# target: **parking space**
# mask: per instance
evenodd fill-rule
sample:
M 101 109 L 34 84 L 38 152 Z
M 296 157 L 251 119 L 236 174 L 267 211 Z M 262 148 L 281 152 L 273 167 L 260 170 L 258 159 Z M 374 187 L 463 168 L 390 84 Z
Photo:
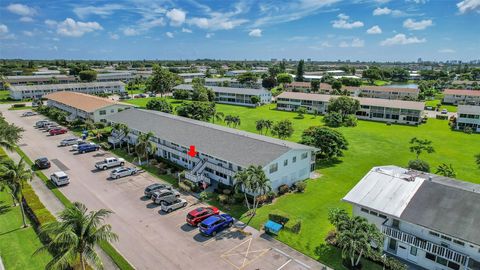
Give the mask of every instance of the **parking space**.
M 246 269 L 278 270 L 283 269 L 321 269 L 319 264 L 310 259 L 307 263 L 303 258 L 299 260 L 281 252 L 268 241 L 255 234 L 246 234 L 234 226 L 225 230 L 213 237 L 207 237 L 199 233 L 199 229 L 185 223 L 186 213 L 204 205 L 191 196 L 182 196 L 189 204 L 185 207 L 168 214 L 161 211 L 161 207 L 143 196 L 144 187 L 159 181 L 147 172 L 143 172 L 118 179 L 109 179 L 110 170 L 98 170 L 93 167 L 95 163 L 113 155 L 103 150 L 82 154 L 77 154 L 70 150 L 71 146 L 61 147 L 57 146 L 62 139 L 72 137 L 71 133 L 53 136 L 49 136 L 33 127 L 34 123 L 43 118 L 42 116 L 20 117 L 21 111 L 3 111 L 4 117 L 25 129 L 20 145 L 22 149 L 32 160 L 44 156 L 50 159 L 52 167 L 43 171 L 48 176 L 55 171 L 64 170 L 70 177 L 70 185 L 59 188 L 70 200 L 83 202 L 89 209 L 107 208 L 114 212 L 107 221 L 121 239 L 113 245 L 138 269 Z M 126 167 L 135 166 L 127 163 Z

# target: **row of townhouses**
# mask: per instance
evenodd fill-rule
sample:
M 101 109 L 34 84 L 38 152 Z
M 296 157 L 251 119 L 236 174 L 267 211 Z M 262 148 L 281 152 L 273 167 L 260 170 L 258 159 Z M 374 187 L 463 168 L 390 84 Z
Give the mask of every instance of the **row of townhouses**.
M 360 119 L 413 125 L 417 125 L 421 123 L 424 115 L 424 102 L 398 100 L 374 98 L 352 97 L 360 102 L 360 109 L 356 112 L 356 116 Z M 340 97 L 333 95 L 317 94 L 298 92 L 283 92 L 277 98 L 277 110 L 295 111 L 300 107 L 306 108 L 309 113 L 317 113 L 322 114 L 327 113 L 329 100 Z
M 11 86 L 9 90 L 10 98 L 15 100 L 32 99 L 38 99 L 50 93 L 62 91 L 71 91 L 84 93 L 89 94 L 100 94 L 105 93 L 109 94 L 125 92 L 125 83 L 118 81 L 112 82 L 98 82 L 80 83 L 58 84 L 30 85 L 23 85 Z
M 67 121 L 72 121 L 78 119 L 85 120 L 90 119 L 95 122 L 106 122 L 106 117 L 117 112 L 135 107 L 133 105 L 114 101 L 109 99 L 77 92 L 64 91 L 50 93 L 43 97 L 47 99 L 47 106 L 53 107 L 59 109 L 68 113 Z
M 353 205 L 353 214 L 364 217 L 371 223 L 375 224 L 384 235 L 383 251 L 424 269 L 435 270 L 480 270 L 480 185 L 460 181 L 442 176 L 410 170 L 394 166 L 373 167 L 363 178 L 342 200 Z
M 153 132 L 154 136 L 151 140 L 156 144 L 158 149 L 156 155 L 175 163 L 187 169 L 186 178 L 195 182 L 204 182 L 214 186 L 220 183 L 233 186 L 235 173 L 251 165 L 258 165 L 262 167 L 266 175 L 270 180 L 273 191 L 277 189 L 280 185 L 285 184 L 291 185 L 295 182 L 309 178 L 311 173 L 314 169 L 316 148 L 229 128 L 161 112 L 137 109 L 132 109 L 119 112 L 107 117 L 107 123 L 121 123 L 127 125 L 131 131 L 127 134 L 115 133 L 107 140 L 112 144 L 117 144 L 122 141 L 134 144 L 141 133 Z M 187 154 L 192 145 L 198 153 L 193 157 Z
M 456 129 L 459 130 L 465 130 L 465 128 L 471 128 L 473 132 L 480 132 L 480 104 L 479 106 L 469 105 L 458 105 L 457 117 L 456 122 Z
M 452 104 L 457 105 L 461 104 L 470 105 L 475 105 L 480 106 L 480 90 L 455 89 L 446 89 L 442 92 L 444 93 L 443 103 L 448 104 Z
M 362 85 L 357 87 L 351 86 L 343 86 L 342 90 L 349 92 L 351 96 L 362 97 L 376 98 L 406 100 L 404 99 L 413 100 L 418 100 L 419 90 L 418 88 L 404 88 L 392 87 L 370 86 L 366 86 Z M 294 92 L 312 92 L 312 87 L 310 82 L 293 82 L 285 85 L 286 90 Z M 325 94 L 330 94 L 334 91 L 331 85 L 326 83 L 320 83 L 318 93 Z
M 262 88 L 262 80 L 260 80 L 260 79 L 255 82 L 244 84 L 240 83 L 237 79 L 230 77 L 225 77 L 223 78 L 205 78 L 205 86 L 214 86 L 223 87 L 244 88 L 253 88 L 258 89 Z M 184 82 L 187 83 L 192 83 L 192 79 L 185 79 Z
M 260 99 L 260 104 L 267 104 L 271 102 L 272 98 L 271 93 L 267 90 L 263 89 L 245 88 L 223 87 L 213 86 L 207 87 L 212 90 L 215 94 L 215 102 L 220 103 L 237 105 L 248 106 L 257 106 L 252 101 L 252 97 L 256 96 Z M 193 84 L 182 84 L 172 88 L 175 90 L 182 90 L 193 91 Z

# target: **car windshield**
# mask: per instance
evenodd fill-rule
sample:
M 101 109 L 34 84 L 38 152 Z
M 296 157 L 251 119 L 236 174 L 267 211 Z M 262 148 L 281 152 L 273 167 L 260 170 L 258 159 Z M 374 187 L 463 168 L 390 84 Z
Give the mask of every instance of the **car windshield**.
M 38 161 L 41 162 L 45 162 L 49 160 L 45 157 L 41 158 L 39 158 Z
M 187 214 L 187 218 L 189 219 L 193 219 L 195 217 L 190 214 Z

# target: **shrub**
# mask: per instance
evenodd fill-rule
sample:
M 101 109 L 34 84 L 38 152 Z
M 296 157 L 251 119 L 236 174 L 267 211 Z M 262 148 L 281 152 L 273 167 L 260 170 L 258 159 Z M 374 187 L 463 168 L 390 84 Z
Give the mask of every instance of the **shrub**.
M 344 125 L 348 127 L 353 127 L 357 126 L 357 124 L 358 120 L 356 116 L 352 114 L 347 115 L 344 119 Z
M 426 161 L 418 159 L 414 160 L 410 160 L 408 164 L 408 168 L 420 171 L 426 172 L 430 172 L 430 165 Z
M 26 104 L 24 103 L 16 103 L 18 104 L 14 104 L 10 107 L 14 108 L 17 108 L 26 107 Z
M 209 195 L 208 192 L 204 191 L 200 193 L 199 196 L 200 201 L 205 201 L 209 199 Z
M 96 122 L 95 124 L 94 122 L 95 128 L 100 129 L 102 129 L 106 127 L 106 124 L 102 122 Z
M 436 119 L 443 120 L 448 120 L 448 116 L 447 115 L 443 115 L 437 114 L 436 117 Z
M 153 158 L 150 162 L 150 165 L 155 166 L 157 166 L 159 164 L 158 160 L 154 159 Z
M 278 192 L 281 196 L 282 195 L 289 192 L 289 186 L 286 184 L 284 184 L 278 187 Z
M 464 133 L 468 134 L 472 134 L 473 132 L 473 131 L 472 127 L 465 127 L 464 129 Z
M 184 182 L 180 182 L 178 185 L 178 186 L 181 191 L 190 192 L 191 190 L 191 188 Z
M 258 201 L 259 205 L 265 204 L 265 203 L 269 202 L 269 197 L 266 195 L 259 195 L 257 198 L 257 203 Z
M 108 150 L 112 147 L 111 146 L 110 144 L 106 142 L 103 142 L 99 144 L 102 148 L 102 149 L 107 150 Z
M 236 203 L 241 203 L 243 202 L 245 198 L 243 194 L 241 193 L 234 193 L 232 197 L 232 199 L 233 197 Z
M 297 193 L 298 192 L 302 193 L 304 192 L 306 187 L 306 183 L 303 181 L 299 181 L 301 182 L 297 182 L 295 186 L 296 186 Z
M 222 204 L 228 204 L 229 201 L 229 197 L 227 195 L 221 194 L 219 195 L 218 196 L 218 201 Z
M 182 100 L 189 99 L 190 94 L 189 91 L 185 90 L 175 90 L 173 93 L 173 98 L 176 99 Z
M 289 220 L 285 225 L 285 229 L 293 233 L 298 234 L 300 232 L 301 228 L 301 220 Z
M 275 222 L 283 225 L 287 223 L 290 219 L 288 215 L 288 214 L 285 213 L 279 210 L 275 210 L 269 213 L 269 219 Z
M 343 121 L 342 116 L 340 113 L 334 112 L 330 112 L 326 114 L 325 115 L 323 120 L 327 126 L 332 127 L 339 127 L 342 125 Z
M 223 189 L 223 194 L 226 195 L 230 195 L 232 192 L 232 190 L 230 189 Z

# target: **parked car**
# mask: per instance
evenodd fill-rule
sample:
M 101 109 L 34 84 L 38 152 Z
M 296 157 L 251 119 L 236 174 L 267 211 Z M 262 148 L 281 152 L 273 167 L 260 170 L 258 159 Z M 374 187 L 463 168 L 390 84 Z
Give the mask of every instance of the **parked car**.
M 128 95 L 123 95 L 119 97 L 119 100 L 125 100 L 130 99 L 132 98 Z
M 54 172 L 50 177 L 50 179 L 55 185 L 60 186 L 69 184 L 69 179 L 68 175 L 64 172 L 62 171 L 57 171 L 59 172 Z
M 58 124 L 53 122 L 49 122 L 45 124 L 40 128 L 43 129 L 45 131 L 49 131 L 51 129 L 58 127 Z
M 173 190 L 165 189 L 161 189 L 163 190 L 158 190 L 153 193 L 151 199 L 152 197 L 152 201 L 157 204 L 160 204 L 165 201 L 166 202 L 171 202 L 175 200 L 180 197 L 180 193 L 178 191 L 171 189 Z
M 27 117 L 37 115 L 37 113 L 29 111 L 28 112 L 24 112 L 22 115 L 22 117 Z
M 42 127 L 48 123 L 53 123 L 50 121 L 45 119 L 43 120 L 37 121 L 35 125 L 35 127 L 40 128 L 44 128 Z
M 64 139 L 60 142 L 60 146 L 68 146 L 76 144 L 82 141 L 82 140 L 76 137 L 73 137 Z
M 109 157 L 107 158 L 106 158 L 102 161 L 96 163 L 95 166 L 98 169 L 106 170 L 106 169 L 115 167 L 122 166 L 125 164 L 125 160 L 123 158 Z
M 50 161 L 45 157 L 41 157 L 35 160 L 35 166 L 39 169 L 46 169 L 51 167 Z
M 169 213 L 173 211 L 187 206 L 187 202 L 185 199 L 181 198 L 180 198 L 170 202 L 165 201 L 161 203 L 161 210 L 165 212 Z
M 115 168 L 115 169 L 111 171 L 110 176 L 111 179 L 116 179 L 127 176 L 133 175 L 137 173 L 138 171 L 136 168 L 132 167 L 131 168 L 127 167 L 118 167 L 120 168 Z
M 145 98 L 148 96 L 142 93 L 140 94 L 139 94 L 135 97 L 138 98 Z
M 221 214 L 219 215 L 215 215 L 208 218 L 202 221 L 199 226 L 199 229 L 201 233 L 207 236 L 214 236 L 219 232 L 226 228 L 232 227 L 234 223 L 234 218 L 227 214 Z
M 78 146 L 77 152 L 79 153 L 83 153 L 95 151 L 99 150 L 100 148 L 99 146 L 93 143 L 89 143 L 91 144 L 83 144 Z
M 79 146 L 81 145 L 88 144 L 95 144 L 95 143 L 82 140 L 77 143 L 73 145 L 72 144 L 72 149 L 73 151 L 77 151 Z
M 57 127 L 58 128 L 54 128 L 50 130 L 49 129 L 49 134 L 53 136 L 56 135 L 64 134 L 68 132 L 69 131 L 65 128 Z
M 210 206 L 208 207 L 200 207 L 193 210 L 188 213 L 186 217 L 186 222 L 192 226 L 196 226 L 201 222 L 207 218 L 214 215 L 218 215 L 219 213 L 219 209 L 215 207 Z
M 147 95 L 150 97 L 156 97 L 156 94 L 152 92 Z
M 146 187 L 144 191 L 144 195 L 148 198 L 151 198 L 154 192 L 158 190 L 167 189 L 171 190 L 172 188 L 172 186 L 166 184 L 158 183 L 154 183 L 156 184 L 152 184 Z
M 446 109 L 442 109 L 441 114 L 447 114 L 448 112 L 448 110 Z

